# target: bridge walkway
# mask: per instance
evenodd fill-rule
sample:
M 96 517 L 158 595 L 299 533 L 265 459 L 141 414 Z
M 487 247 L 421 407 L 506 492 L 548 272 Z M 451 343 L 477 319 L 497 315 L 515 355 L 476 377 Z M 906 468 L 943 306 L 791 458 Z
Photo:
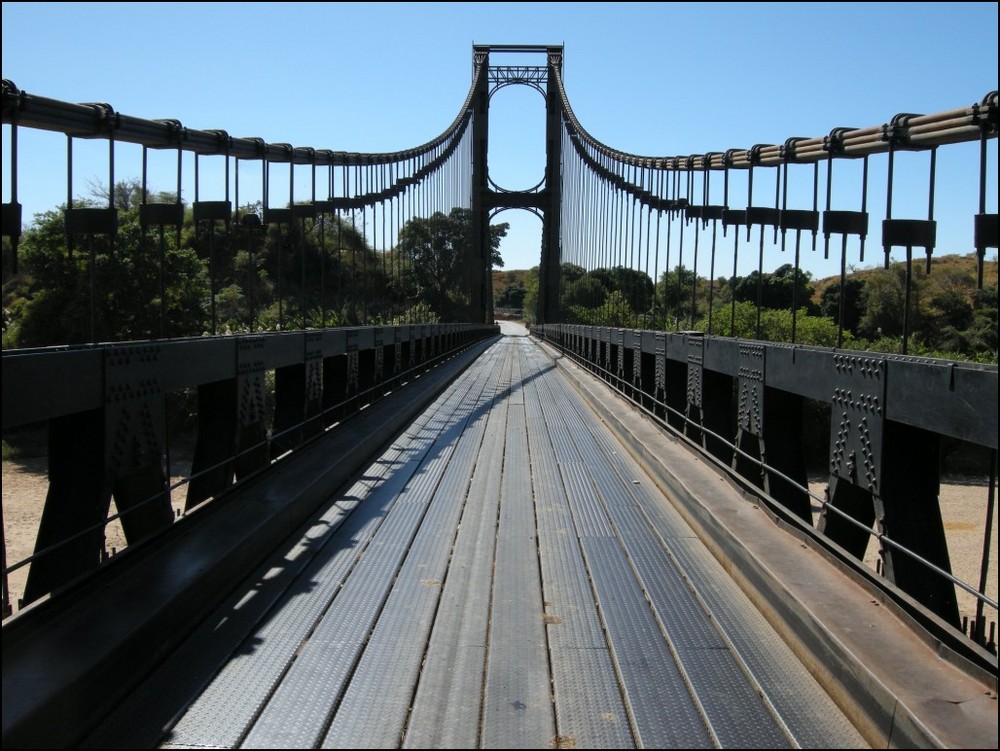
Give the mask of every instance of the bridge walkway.
M 85 742 L 94 747 L 602 747 L 860 747 L 865 741 L 675 510 L 601 424 L 539 346 L 527 337 L 506 336 L 497 341 L 352 483 L 222 604 Z

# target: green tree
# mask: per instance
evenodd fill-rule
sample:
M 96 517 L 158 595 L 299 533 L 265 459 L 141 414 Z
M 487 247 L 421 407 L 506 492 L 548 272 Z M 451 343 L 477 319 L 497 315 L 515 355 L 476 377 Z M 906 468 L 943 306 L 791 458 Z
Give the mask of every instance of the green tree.
M 971 308 L 968 320 L 968 325 L 961 330 L 960 349 L 954 350 L 986 362 L 995 362 L 998 348 L 998 325 L 997 288 L 994 286 L 974 291 Z
M 693 271 L 682 266 L 678 266 L 672 271 L 664 271 L 661 276 L 656 289 L 656 302 L 666 313 L 667 322 L 686 326 L 691 314 L 692 290 L 693 285 L 697 284 L 699 288 L 708 282 L 701 278 L 696 278 Z M 707 297 L 699 291 L 698 302 L 702 302 L 701 298 Z
M 883 337 L 896 338 L 902 337 L 907 283 L 905 267 L 898 263 L 887 269 L 874 271 L 867 276 L 863 296 L 863 313 L 858 326 L 858 333 L 865 338 L 876 340 Z M 910 332 L 916 332 L 924 327 L 924 318 L 921 304 L 925 279 L 925 275 L 922 267 L 914 266 L 910 292 Z
M 713 334 L 721 336 L 733 336 L 743 338 L 756 338 L 757 309 L 755 303 L 745 301 L 735 303 L 735 327 L 732 326 L 732 316 L 725 314 L 716 314 L 713 321 Z M 796 322 L 796 343 L 828 347 L 837 347 L 837 324 L 825 317 L 813 316 L 799 311 Z M 761 339 L 765 341 L 780 342 L 791 342 L 792 320 L 791 310 L 764 309 L 761 313 Z M 707 331 L 707 316 L 698 322 L 696 329 L 703 331 Z M 851 346 L 853 339 L 849 332 L 845 332 L 845 345 Z
M 576 306 L 591 308 L 597 308 L 603 304 L 608 294 L 608 290 L 599 279 L 591 275 L 584 275 L 564 285 L 561 298 L 561 305 L 564 309 Z
M 621 266 L 608 269 L 600 268 L 589 271 L 588 275 L 600 281 L 608 292 L 618 291 L 632 312 L 644 312 L 651 309 L 653 300 L 654 284 L 647 274 L 641 271 Z
M 561 284 L 566 285 L 578 280 L 584 276 L 587 272 L 584 268 L 576 264 L 569 262 L 561 263 L 560 270 L 560 280 Z
M 973 307 L 963 294 L 953 290 L 944 290 L 929 300 L 932 307 L 932 316 L 935 327 L 951 327 L 957 329 L 966 329 L 971 325 L 973 316 Z
M 525 320 L 529 323 L 535 323 L 537 310 L 539 279 L 539 267 L 535 266 L 529 270 L 525 278 L 525 286 L 527 291 L 523 301 L 523 313 Z
M 472 247 L 472 213 L 469 209 L 455 208 L 447 215 L 437 212 L 428 218 L 413 218 L 401 229 L 396 251 L 405 259 L 404 266 L 410 290 L 417 299 L 427 303 L 442 320 L 464 320 L 469 318 L 468 302 L 469 294 L 467 287 L 468 260 Z M 490 248 L 493 265 L 502 265 L 499 246 L 509 227 L 507 223 L 490 225 Z
M 116 235 L 66 238 L 63 208 L 36 215 L 34 226 L 24 233 L 19 252 L 23 259 L 23 272 L 28 280 L 18 311 L 16 346 L 40 346 L 101 341 L 196 335 L 205 331 L 208 282 L 205 267 L 194 250 L 177 246 L 175 231 L 164 231 L 162 266 L 158 233 L 154 228 L 145 228 L 139 223 L 140 186 L 127 182 L 116 185 L 113 201 L 118 209 L 118 230 Z
M 522 283 L 516 281 L 507 286 L 499 296 L 496 305 L 501 308 L 516 309 L 522 308 L 527 289 Z
M 743 278 L 737 278 L 733 291 L 736 300 L 756 303 L 758 298 L 758 276 L 761 280 L 760 289 L 761 306 L 765 308 L 780 309 L 791 309 L 794 297 L 796 308 L 806 308 L 810 313 L 815 312 L 811 300 L 814 291 L 811 283 L 811 274 L 800 269 L 797 276 L 793 264 L 784 264 L 771 273 L 760 275 L 755 271 Z
M 600 325 L 615 327 L 631 327 L 635 325 L 635 311 L 630 307 L 628 298 L 622 290 L 615 289 L 610 292 L 604 302 L 595 312 Z
M 857 335 L 858 328 L 863 312 L 862 303 L 865 284 L 861 279 L 853 278 L 846 278 L 844 285 L 844 329 Z M 824 289 L 819 307 L 819 313 L 838 322 L 840 313 L 840 284 L 832 284 Z

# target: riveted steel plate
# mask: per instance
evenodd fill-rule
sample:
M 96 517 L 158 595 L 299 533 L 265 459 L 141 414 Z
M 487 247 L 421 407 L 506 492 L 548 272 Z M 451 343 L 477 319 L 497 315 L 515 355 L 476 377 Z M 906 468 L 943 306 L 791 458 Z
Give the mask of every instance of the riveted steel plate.
M 322 332 L 305 332 L 305 359 L 306 399 L 311 402 L 322 398 L 323 369 L 323 351 L 322 346 L 323 336 Z
M 686 395 L 688 407 L 702 408 L 703 379 L 704 338 L 700 336 L 687 336 L 687 382 Z
M 160 464 L 163 444 L 164 407 L 162 390 L 159 379 L 160 361 L 160 347 L 154 343 L 140 346 L 114 347 L 105 349 L 105 431 L 107 472 L 110 477 L 120 476 L 142 467 Z
M 661 401 L 664 399 L 666 386 L 666 341 L 665 336 L 661 334 L 657 334 L 655 342 L 655 398 Z
M 617 355 L 615 364 L 616 368 L 616 373 L 620 379 L 625 377 L 625 337 L 626 333 L 624 329 L 614 329 L 612 332 L 613 343 L 616 348 Z
M 765 346 L 740 343 L 739 348 L 738 401 L 738 429 L 758 437 L 763 437 L 763 426 L 762 421 L 764 402 Z
M 642 332 L 632 332 L 632 384 L 635 386 L 641 386 L 642 365 Z
M 264 382 L 265 362 L 265 344 L 263 336 L 240 336 L 237 343 L 237 365 L 238 419 L 240 427 L 248 427 L 262 422 L 265 414 L 265 386 Z
M 832 357 L 838 384 L 831 398 L 831 474 L 878 495 L 880 494 L 882 442 L 886 386 L 886 363 L 884 359 L 869 356 L 836 354 Z

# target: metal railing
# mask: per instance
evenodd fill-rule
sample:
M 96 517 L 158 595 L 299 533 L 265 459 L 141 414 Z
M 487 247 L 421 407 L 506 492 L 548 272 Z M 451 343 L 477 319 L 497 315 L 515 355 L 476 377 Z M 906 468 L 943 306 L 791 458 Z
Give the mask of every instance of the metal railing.
M 230 136 L 227 131 L 192 129 L 175 120 L 149 120 L 116 112 L 109 104 L 73 104 L 28 93 L 4 79 L 1 115 L 10 135 L 10 158 L 4 162 L 11 192 L 3 204 L 4 278 L 24 284 L 29 307 L 42 301 L 47 308 L 19 318 L 17 335 L 4 316 L 3 427 L 5 442 L 46 456 L 33 552 L 11 561 L 4 545 L 3 616 L 97 569 L 114 552 L 105 541 L 108 525 L 119 524 L 127 546 L 153 538 L 209 499 L 214 499 L 456 352 L 497 329 L 476 312 L 468 288 L 475 273 L 457 247 L 444 287 L 405 233 L 434 216 L 461 226 L 471 204 L 471 119 L 476 81 L 486 72 L 477 66 L 469 92 L 455 119 L 440 135 L 413 149 L 389 153 L 352 153 Z M 65 202 L 25 229 L 18 178 L 43 156 L 18 142 L 25 129 L 66 136 Z M 108 182 L 92 199 L 80 199 L 75 181 L 83 143 L 106 145 L 97 161 Z M 28 570 L 22 596 L 12 597 L 8 579 Z M 155 156 L 176 154 L 168 171 L 150 169 Z M 171 466 L 182 453 L 188 466 L 175 481 Z M 4 484 L 5 526 L 11 521 Z
M 14 351 L 3 353 L 3 428 L 5 435 L 44 427 L 47 445 L 47 489 L 33 554 L 10 562 L 4 549 L 3 616 L 95 570 L 115 551 L 106 550 L 105 529 L 114 521 L 121 523 L 128 546 L 160 534 L 181 518 L 342 424 L 350 417 L 481 338 L 495 334 L 496 327 L 475 324 L 440 324 L 325 330 Z M 9 576 L 29 566 L 23 597 L 10 598 Z M 183 444 L 189 468 L 176 482 L 167 473 Z M 177 412 L 195 413 L 187 424 L 176 424 Z M 118 513 L 108 513 L 113 498 Z
M 956 222 L 968 218 L 976 257 L 976 287 L 983 289 L 986 251 L 998 247 L 996 180 L 987 177 L 995 162 L 987 150 L 998 134 L 998 92 L 989 92 L 976 104 L 929 115 L 898 114 L 882 125 L 860 128 L 834 128 L 827 135 L 686 156 L 643 156 L 612 149 L 591 136 L 574 115 L 557 67 L 551 71 L 559 85 L 563 122 L 563 244 L 561 260 L 600 279 L 612 275 L 592 301 L 580 290 L 575 294 L 593 324 L 677 330 L 699 327 L 708 334 L 737 331 L 737 299 L 746 299 L 756 307 L 756 321 L 744 336 L 762 339 L 762 309 L 775 306 L 763 299 L 767 277 L 787 266 L 791 296 L 780 306 L 791 311 L 791 330 L 786 341 L 798 342 L 797 322 L 808 301 L 801 296 L 807 265 L 818 263 L 803 255 L 805 238 L 815 253 L 821 233 L 824 260 L 829 257 L 832 240 L 840 239 L 840 274 L 835 322 L 837 347 L 844 345 L 848 243 L 857 248 L 859 262 L 864 262 L 875 190 L 871 185 L 876 168 L 870 157 L 885 155 L 880 171 L 885 177 L 881 239 L 886 270 L 895 249 L 905 249 L 905 276 L 898 337 L 905 355 L 912 339 L 915 304 L 913 250 L 924 249 L 927 274 L 940 238 L 957 234 Z M 939 148 L 974 141 L 979 143 L 978 161 L 966 184 L 979 187 L 964 216 L 934 214 Z M 899 195 L 902 191 L 897 164 L 901 152 L 927 153 L 925 216 L 901 218 Z M 741 273 L 740 239 L 749 244 L 757 228 L 756 267 Z M 835 181 L 834 164 L 861 161 L 860 180 L 847 185 L 843 176 Z M 742 273 L 755 292 L 741 297 L 735 286 Z M 727 258 L 718 232 L 733 239 Z M 793 234 L 794 258 L 786 256 L 789 232 Z M 621 294 L 613 303 L 606 303 L 608 290 Z M 807 181 L 790 174 L 790 170 L 808 173 Z
M 966 633 L 981 661 L 995 671 L 997 600 L 986 594 L 986 570 L 996 565 L 992 528 L 995 504 L 997 433 L 997 368 L 993 366 L 712 337 L 693 332 L 682 334 L 557 324 L 532 327 L 532 333 L 556 345 L 718 465 L 763 496 L 776 512 L 829 543 L 843 556 L 859 565 L 872 544 L 877 545 L 878 579 L 937 629 Z M 988 456 L 983 485 L 984 525 L 978 582 L 964 581 L 953 574 L 938 493 L 941 476 L 940 446 L 946 440 L 977 446 Z M 809 459 L 804 448 L 818 440 L 828 460 L 822 495 L 809 489 Z M 974 613 L 959 614 L 956 588 L 974 598 Z M 917 394 L 931 395 L 927 402 L 913 397 Z

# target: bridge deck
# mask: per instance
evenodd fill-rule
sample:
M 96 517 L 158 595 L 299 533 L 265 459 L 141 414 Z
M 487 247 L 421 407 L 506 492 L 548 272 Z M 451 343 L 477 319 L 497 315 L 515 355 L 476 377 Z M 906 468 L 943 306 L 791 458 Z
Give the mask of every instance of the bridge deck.
M 302 533 L 245 582 L 88 740 L 88 745 L 194 747 L 558 747 L 863 746 L 862 738 L 674 510 L 606 431 L 534 342 L 510 335 L 495 344 Z

